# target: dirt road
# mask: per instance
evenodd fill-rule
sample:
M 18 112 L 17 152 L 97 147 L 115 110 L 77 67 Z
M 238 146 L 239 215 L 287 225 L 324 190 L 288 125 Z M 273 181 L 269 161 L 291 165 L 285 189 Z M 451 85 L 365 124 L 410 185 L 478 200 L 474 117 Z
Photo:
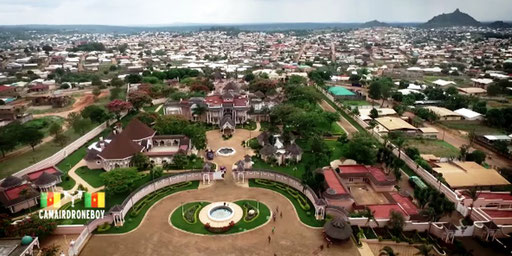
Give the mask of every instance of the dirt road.
M 95 102 L 95 98 L 92 92 L 86 92 L 73 104 L 72 109 L 66 111 L 51 113 L 37 114 L 32 117 L 37 118 L 47 116 L 59 116 L 65 118 L 71 113 L 75 112 L 79 112 L 86 107 L 94 103 Z M 99 98 L 105 97 L 109 95 L 109 91 L 104 89 L 98 97 Z

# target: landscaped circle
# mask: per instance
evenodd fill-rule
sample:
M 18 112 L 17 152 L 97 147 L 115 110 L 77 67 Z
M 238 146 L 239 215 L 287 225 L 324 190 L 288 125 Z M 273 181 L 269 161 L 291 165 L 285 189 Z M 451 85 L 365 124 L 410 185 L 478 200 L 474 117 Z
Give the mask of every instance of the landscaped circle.
M 241 200 L 234 202 L 217 202 L 213 203 L 205 202 L 193 202 L 185 204 L 174 210 L 171 215 L 170 220 L 171 225 L 178 229 L 193 233 L 213 235 L 214 234 L 232 234 L 247 231 L 255 228 L 267 223 L 271 215 L 269 208 L 264 204 L 260 202 L 251 200 Z
M 229 147 L 222 147 L 217 150 L 217 155 L 224 156 L 230 156 L 235 154 L 236 152 L 237 151 L 233 148 Z

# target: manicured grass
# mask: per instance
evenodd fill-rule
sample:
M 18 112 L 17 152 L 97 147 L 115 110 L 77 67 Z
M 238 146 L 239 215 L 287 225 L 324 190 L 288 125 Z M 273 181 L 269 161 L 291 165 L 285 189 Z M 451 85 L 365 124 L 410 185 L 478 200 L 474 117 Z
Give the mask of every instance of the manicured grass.
M 259 207 L 259 213 L 257 217 L 250 221 L 245 220 L 246 215 L 245 211 L 241 220 L 232 227 L 232 228 L 225 232 L 221 233 L 214 233 L 207 230 L 201 222 L 197 218 L 197 222 L 193 224 L 188 223 L 183 216 L 182 213 L 181 207 L 178 207 L 172 214 L 170 220 L 173 226 L 179 229 L 189 232 L 193 233 L 209 235 L 226 234 L 232 234 L 242 232 L 253 229 L 260 226 L 264 224 L 269 220 L 270 216 L 270 209 L 263 203 L 252 200 L 242 200 L 234 202 L 238 205 L 243 209 L 246 202 L 254 207 Z M 194 202 L 183 205 L 183 209 L 185 210 L 195 205 L 200 204 L 201 208 L 209 204 L 208 202 Z
M 249 179 L 249 187 L 257 187 L 272 190 L 281 194 L 289 199 L 292 203 L 298 215 L 300 220 L 305 224 L 314 227 L 322 227 L 326 221 L 322 220 L 316 220 L 314 212 L 315 212 L 314 208 L 311 202 L 306 198 L 307 202 L 310 206 L 310 209 L 307 211 L 302 208 L 296 198 L 295 198 L 289 193 L 278 188 L 274 186 L 264 185 L 258 183 L 253 179 Z M 299 193 L 305 197 L 300 191 L 296 191 Z M 282 184 L 283 187 L 288 185 Z
M 143 107 L 144 111 L 147 112 L 151 113 L 156 111 L 156 109 L 161 105 L 153 105 L 151 106 Z
M 75 180 L 68 176 L 66 176 L 63 181 L 59 184 L 57 185 L 60 186 L 65 190 L 69 190 L 71 189 L 75 186 L 76 182 Z
M 131 213 L 135 210 L 132 208 L 127 214 L 124 225 L 121 227 L 113 227 L 106 231 L 102 232 L 95 231 L 95 233 L 102 234 L 114 234 L 125 233 L 133 230 L 138 227 L 148 210 L 152 206 L 163 198 L 169 195 L 182 191 L 188 190 L 197 189 L 199 185 L 199 181 L 191 181 L 189 185 L 185 186 L 180 186 L 176 188 L 172 188 L 172 186 L 164 188 L 154 192 L 159 194 L 155 196 L 142 207 L 134 217 Z M 108 204 L 108 197 L 107 199 L 106 199 Z M 147 196 L 146 197 L 150 196 L 151 194 Z
M 45 143 L 38 147 L 33 151 L 31 150 L 25 153 L 14 158 L 9 159 L 4 161 L 0 163 L 0 178 L 6 177 L 18 171 L 49 157 L 57 152 L 63 148 L 52 141 Z M 69 139 L 69 144 L 82 136 L 80 134 L 76 134 L 72 129 L 67 129 L 64 133 Z
M 476 134 L 481 135 L 497 135 L 501 134 L 502 135 L 506 134 L 503 130 L 485 125 L 485 123 L 477 121 L 445 121 L 440 123 L 443 125 L 451 129 L 460 130 L 468 132 L 474 131 Z
M 409 147 L 417 147 L 421 154 L 433 154 L 439 157 L 456 157 L 459 153 L 459 149 L 444 141 L 440 140 L 416 139 L 411 139 L 406 142 Z
M 352 119 L 352 117 L 348 115 L 345 111 L 342 110 L 328 98 L 323 93 L 323 92 L 317 89 L 322 95 L 323 99 L 329 104 L 349 122 L 360 132 L 367 132 L 364 128 L 359 125 L 356 121 Z
M 343 129 L 335 122 L 334 122 L 330 124 L 332 125 L 331 126 L 330 133 L 334 135 L 340 135 L 345 133 Z
M 347 106 L 360 106 L 371 105 L 370 103 L 364 100 L 340 100 L 340 104 L 341 103 Z
M 104 185 L 104 181 L 103 180 L 99 175 L 106 172 L 101 169 L 94 169 L 92 170 L 84 166 L 79 168 L 74 172 L 90 185 L 95 188 L 96 188 L 100 187 Z

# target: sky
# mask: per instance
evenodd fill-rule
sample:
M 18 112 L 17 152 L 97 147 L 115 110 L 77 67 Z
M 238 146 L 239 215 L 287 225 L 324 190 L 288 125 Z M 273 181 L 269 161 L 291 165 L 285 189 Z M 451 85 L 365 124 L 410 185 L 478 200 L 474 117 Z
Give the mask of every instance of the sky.
M 385 22 L 425 22 L 437 14 L 453 12 L 457 8 L 471 15 L 479 21 L 512 20 L 512 0 L 506 0 L 0 0 L 0 24 L 6 25 L 23 24 L 92 24 L 115 25 L 169 25 L 182 23 L 219 24 L 299 22 L 364 22 L 376 19 Z

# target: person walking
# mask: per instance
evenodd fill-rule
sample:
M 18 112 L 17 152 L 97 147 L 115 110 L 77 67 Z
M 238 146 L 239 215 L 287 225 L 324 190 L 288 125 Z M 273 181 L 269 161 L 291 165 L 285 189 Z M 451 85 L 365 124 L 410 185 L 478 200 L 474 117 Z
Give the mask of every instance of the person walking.
M 272 234 L 276 233 L 275 232 L 275 225 L 272 229 Z
M 270 245 L 271 240 L 271 236 L 269 234 L 268 238 L 268 242 Z

